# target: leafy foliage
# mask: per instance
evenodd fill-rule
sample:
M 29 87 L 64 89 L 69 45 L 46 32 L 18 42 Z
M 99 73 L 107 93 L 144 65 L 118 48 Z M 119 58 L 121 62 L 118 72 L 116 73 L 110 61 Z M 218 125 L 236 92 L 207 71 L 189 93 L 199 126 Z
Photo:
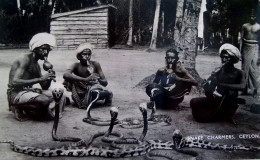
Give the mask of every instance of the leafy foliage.
M 209 22 L 205 22 L 210 26 L 208 26 L 209 32 L 213 33 L 215 35 L 214 38 L 213 42 L 210 43 L 213 45 L 220 45 L 221 43 L 228 42 L 237 45 L 238 41 L 238 33 L 241 29 L 242 25 L 247 22 L 248 22 L 249 18 L 250 11 L 253 9 L 257 10 L 258 4 L 259 3 L 255 0 L 207 0 L 207 12 L 209 15 Z M 228 33 L 231 37 L 229 39 L 227 36 Z

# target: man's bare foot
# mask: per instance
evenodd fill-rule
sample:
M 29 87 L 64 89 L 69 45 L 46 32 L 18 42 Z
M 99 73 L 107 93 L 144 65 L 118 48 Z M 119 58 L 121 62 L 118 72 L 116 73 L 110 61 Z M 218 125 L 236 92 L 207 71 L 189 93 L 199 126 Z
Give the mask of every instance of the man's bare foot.
M 23 112 L 23 110 L 18 109 L 14 109 L 14 115 L 15 119 L 17 119 L 19 121 L 23 122 L 28 120 L 30 118 L 26 116 Z

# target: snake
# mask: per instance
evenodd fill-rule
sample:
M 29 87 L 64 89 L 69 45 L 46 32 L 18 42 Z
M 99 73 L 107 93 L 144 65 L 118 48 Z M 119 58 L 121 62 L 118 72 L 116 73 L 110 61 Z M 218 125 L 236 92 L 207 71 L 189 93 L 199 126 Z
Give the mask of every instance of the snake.
M 125 148 L 117 148 L 105 147 L 99 146 L 101 147 L 95 147 L 91 145 L 87 146 L 68 146 L 70 147 L 65 146 L 54 148 L 46 148 L 44 149 L 35 147 L 27 146 L 21 146 L 16 144 L 12 141 L 9 140 L 5 141 L 0 141 L 2 143 L 10 143 L 11 148 L 13 151 L 34 156 L 48 157 L 63 156 L 81 157 L 96 156 L 100 157 L 113 158 L 119 158 L 130 157 L 141 156 L 149 153 L 154 150 L 176 150 L 184 153 L 186 152 L 180 149 L 187 147 L 192 148 L 196 147 L 197 148 L 207 149 L 230 150 L 235 150 L 256 151 L 260 151 L 260 147 L 233 145 L 230 146 L 226 145 L 214 144 L 210 142 L 201 140 L 192 139 L 188 137 L 182 138 L 182 134 L 178 130 L 174 130 L 172 138 L 172 141 L 158 140 L 148 140 L 144 141 L 141 145 Z
M 139 108 L 143 116 L 143 130 L 141 136 L 140 135 L 139 139 L 135 138 L 121 138 L 114 140 L 111 144 L 112 147 L 117 148 L 122 148 L 124 147 L 125 149 L 125 146 L 122 146 L 122 144 L 135 144 L 139 145 L 142 144 L 147 133 L 148 129 L 147 112 L 147 106 L 145 105 L 139 105 Z
M 116 119 L 117 121 L 118 111 L 118 107 L 111 107 L 110 109 L 110 113 L 111 117 L 110 124 L 108 130 L 106 131 L 99 132 L 90 137 L 90 138 L 87 142 L 83 140 L 75 143 L 71 145 L 74 146 L 83 146 L 87 147 L 91 145 L 95 138 L 96 139 L 98 137 L 102 137 L 102 139 L 101 139 L 103 142 L 110 143 L 116 139 L 122 139 L 124 135 L 118 132 L 112 132 Z M 111 138 L 111 136 L 115 136 L 115 138 Z
M 93 125 L 102 126 L 109 126 L 110 124 L 110 120 L 108 119 L 95 118 L 91 116 L 90 112 L 91 110 L 91 108 L 95 102 L 99 99 L 100 95 L 100 91 L 98 90 L 94 90 L 91 92 L 95 92 L 97 93 L 96 98 L 91 101 L 88 106 L 86 111 L 87 115 L 86 118 L 82 119 L 84 120 L 82 121 Z M 116 124 L 119 122 L 116 120 L 113 122 Z
M 53 126 L 52 131 L 52 137 L 54 141 L 68 141 L 77 142 L 82 140 L 82 139 L 74 137 L 58 137 L 57 135 L 57 131 L 59 120 L 59 111 L 60 113 L 59 104 L 60 102 L 64 92 L 64 89 L 60 88 L 54 88 L 52 91 L 53 98 L 55 102 L 55 113 Z
M 167 125 L 171 125 L 172 120 L 170 116 L 169 115 L 157 114 L 156 113 L 156 109 L 155 104 L 152 108 L 152 111 L 149 118 L 148 117 L 148 121 L 151 121 L 157 123 L 161 122 L 165 122 Z M 142 104 L 145 105 L 147 105 L 147 103 Z
M 181 134 L 180 130 L 175 130 L 173 133 L 173 138 L 174 146 L 178 149 L 185 148 L 183 147 L 194 148 L 208 149 L 215 150 L 229 150 L 229 151 L 233 150 L 237 150 L 254 151 L 260 151 L 260 147 L 249 146 L 239 145 L 234 144 L 230 145 L 215 143 L 209 141 L 194 139 L 188 136 L 184 138 L 182 138 L 182 134 Z

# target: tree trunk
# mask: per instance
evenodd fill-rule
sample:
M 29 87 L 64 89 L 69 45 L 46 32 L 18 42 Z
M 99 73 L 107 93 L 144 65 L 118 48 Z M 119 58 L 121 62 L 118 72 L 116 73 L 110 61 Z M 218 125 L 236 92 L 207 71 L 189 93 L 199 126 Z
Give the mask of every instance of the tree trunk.
M 198 28 L 199 16 L 201 5 L 201 0 L 187 0 L 185 4 L 184 5 L 185 0 L 178 0 L 177 5 L 176 16 L 176 20 L 174 36 L 174 45 L 180 53 L 180 58 L 183 62 L 183 66 L 188 70 L 199 83 L 203 82 L 202 81 L 195 68 L 195 61 L 197 54 L 197 50 Z
M 21 4 L 20 0 L 17 0 L 17 6 L 19 14 L 19 16 L 22 16 L 21 5 Z
M 153 29 L 151 41 L 149 49 L 151 50 L 155 50 L 156 48 L 157 39 L 158 33 L 159 17 L 160 13 L 161 0 L 156 0 L 156 8 L 154 18 Z
M 128 46 L 132 46 L 133 44 L 133 0 L 130 0 L 129 9 L 129 31 L 127 44 Z

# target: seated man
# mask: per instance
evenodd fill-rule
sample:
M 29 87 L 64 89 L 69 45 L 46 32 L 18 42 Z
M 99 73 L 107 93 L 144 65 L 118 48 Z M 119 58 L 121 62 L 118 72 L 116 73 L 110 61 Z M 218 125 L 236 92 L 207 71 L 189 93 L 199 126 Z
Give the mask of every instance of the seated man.
M 24 57 L 17 60 L 12 64 L 11 69 L 9 75 L 9 82 L 8 87 L 7 94 L 9 105 L 9 110 L 14 112 L 14 115 L 17 120 L 22 121 L 29 119 L 28 115 L 32 115 L 43 118 L 50 114 L 53 117 L 49 109 L 49 106 L 53 99 L 50 92 L 48 97 L 42 90 L 47 90 L 50 86 L 52 81 L 55 80 L 55 72 L 51 69 L 50 64 L 46 65 L 47 61 L 48 55 L 52 47 L 56 45 L 56 40 L 54 36 L 50 34 L 46 33 L 41 33 L 34 35 L 30 41 L 29 46 L 31 53 L 24 55 Z M 50 67 L 46 74 L 42 75 L 38 60 L 44 60 L 44 68 L 48 70 L 48 66 Z M 36 88 L 31 88 L 35 84 L 40 84 L 42 89 Z M 63 109 L 65 103 L 60 103 L 60 109 Z M 63 102 L 65 99 L 63 97 Z
M 230 44 L 225 44 L 221 46 L 219 51 L 222 64 L 222 66 L 212 73 L 205 84 L 203 88 L 204 88 L 206 97 L 195 98 L 190 101 L 190 105 L 192 109 L 192 113 L 195 119 L 200 122 L 208 122 L 213 120 L 220 119 L 226 120 L 236 124 L 234 120 L 233 121 L 233 116 L 237 110 L 239 101 L 238 96 L 238 91 L 242 91 L 246 86 L 245 75 L 243 71 L 236 68 L 234 66 L 235 63 L 239 62 L 240 58 L 240 53 L 238 49 L 234 46 Z
M 181 62 L 179 61 L 178 52 L 174 49 L 170 49 L 166 51 L 166 66 L 158 70 L 156 74 L 155 78 L 152 84 L 150 84 L 146 87 L 146 91 L 147 95 L 151 98 L 151 102 L 148 105 L 149 108 L 153 107 L 154 103 L 156 108 L 171 108 L 176 109 L 179 103 L 183 102 L 184 96 L 185 94 L 189 93 L 192 86 L 193 85 L 197 85 L 197 83 L 195 79 L 190 75 L 186 69 L 181 66 Z
M 69 69 L 65 72 L 63 76 L 65 80 L 64 84 L 67 89 L 68 90 L 72 92 L 72 98 L 75 103 L 77 107 L 86 109 L 91 102 L 95 99 L 97 98 L 97 93 L 92 91 L 99 90 L 100 94 L 98 98 L 101 99 L 105 99 L 105 105 L 111 105 L 113 96 L 112 92 L 110 92 L 104 89 L 104 88 L 108 83 L 103 72 L 99 63 L 95 61 L 91 61 L 91 56 L 93 49 L 92 50 L 92 45 L 88 43 L 84 43 L 84 44 L 79 45 L 76 51 L 79 62 L 72 64 Z

